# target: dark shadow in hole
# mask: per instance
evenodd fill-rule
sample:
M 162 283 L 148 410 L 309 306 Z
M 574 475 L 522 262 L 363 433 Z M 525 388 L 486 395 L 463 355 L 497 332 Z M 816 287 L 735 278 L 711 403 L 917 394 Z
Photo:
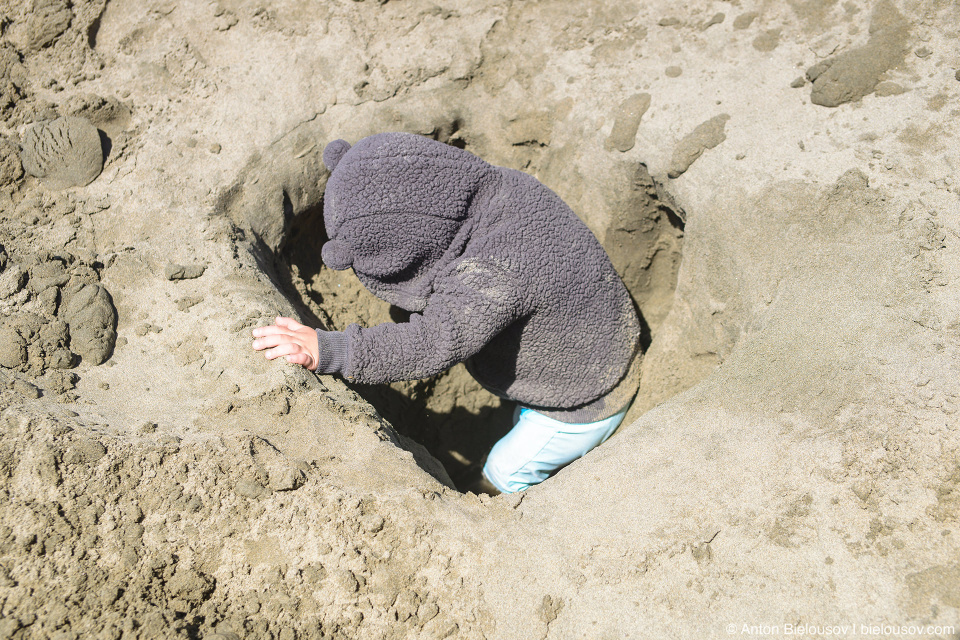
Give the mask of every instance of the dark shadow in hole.
M 88 28 L 87 33 L 88 46 L 92 49 L 96 49 L 96 40 L 101 25 L 102 11 L 91 23 Z
M 267 276 L 274 287 L 285 294 L 287 298 L 298 312 L 302 320 L 308 325 L 321 328 L 327 327 L 301 299 L 294 284 L 289 263 L 282 250 L 274 253 L 260 237 L 248 230 L 238 226 L 235 230 L 239 240 L 245 240 L 250 235 L 251 248 L 250 252 L 259 270 Z
M 303 321 L 309 326 L 326 330 L 333 329 L 329 317 L 322 318 L 303 300 L 293 278 L 293 268 L 297 269 L 302 279 L 308 283 L 321 267 L 320 248 L 328 240 L 322 220 L 323 202 L 297 216 L 294 215 L 293 206 L 288 194 L 283 192 L 283 214 L 287 232 L 267 272 L 292 303 Z M 322 308 L 322 297 L 307 286 L 304 292 L 318 307 Z
M 673 227 L 681 231 L 685 231 L 685 224 L 682 218 L 670 207 L 661 202 L 658 207 L 666 214 L 668 220 Z
M 294 217 L 293 205 L 288 193 L 285 189 L 282 193 L 282 207 L 284 224 L 285 228 L 289 228 Z
M 651 329 L 642 312 L 636 300 L 630 295 L 631 302 L 632 302 L 640 324 L 640 336 L 639 341 L 640 347 L 643 352 L 646 352 L 652 343 L 652 334 Z
M 443 465 L 458 491 L 469 491 L 479 479 L 483 461 L 493 445 L 512 428 L 512 420 L 515 404 L 504 400 L 499 407 L 487 406 L 474 413 L 462 406 L 455 405 L 451 411 L 442 413 L 428 409 L 424 398 L 408 396 L 387 385 L 355 385 L 349 385 L 366 400 L 402 434 L 420 443 Z M 433 383 L 432 379 L 416 383 L 417 388 L 429 388 Z
M 105 164 L 112 150 L 112 141 L 106 133 L 102 129 L 97 129 L 100 140 L 104 162 Z
M 391 319 L 394 323 L 401 323 L 408 322 L 410 318 L 411 314 L 410 312 L 395 306 L 391 306 L 389 310 L 389 314 Z

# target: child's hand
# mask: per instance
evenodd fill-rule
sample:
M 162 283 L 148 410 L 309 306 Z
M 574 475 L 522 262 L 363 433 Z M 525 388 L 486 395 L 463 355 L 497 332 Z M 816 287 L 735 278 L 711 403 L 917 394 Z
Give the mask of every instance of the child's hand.
M 264 354 L 269 361 L 284 356 L 289 363 L 301 365 L 312 371 L 316 369 L 319 358 L 317 334 L 315 330 L 286 317 L 277 317 L 274 325 L 255 328 L 252 333 L 255 338 L 253 348 L 258 351 L 267 349 Z

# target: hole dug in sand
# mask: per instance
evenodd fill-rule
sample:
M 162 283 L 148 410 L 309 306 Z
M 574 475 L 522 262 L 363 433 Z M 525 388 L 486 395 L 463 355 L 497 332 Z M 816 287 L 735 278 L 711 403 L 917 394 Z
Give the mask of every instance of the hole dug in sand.
M 477 480 L 482 460 L 495 442 L 509 431 L 514 406 L 483 389 L 460 364 L 433 378 L 375 386 L 353 385 L 357 392 L 402 434 L 424 445 L 444 466 L 458 490 L 466 490 Z M 600 238 L 640 310 L 643 320 L 643 346 L 646 350 L 656 330 L 671 307 L 683 242 L 683 213 L 662 198 L 644 165 L 638 165 L 626 195 L 616 207 L 617 213 Z M 360 283 L 351 271 L 335 271 L 322 265 L 320 248 L 326 240 L 321 202 L 288 219 L 288 225 L 274 256 L 275 272 L 288 297 L 299 307 L 305 321 L 327 329 L 343 330 L 353 322 L 367 327 L 386 322 L 404 322 L 409 314 L 374 297 Z

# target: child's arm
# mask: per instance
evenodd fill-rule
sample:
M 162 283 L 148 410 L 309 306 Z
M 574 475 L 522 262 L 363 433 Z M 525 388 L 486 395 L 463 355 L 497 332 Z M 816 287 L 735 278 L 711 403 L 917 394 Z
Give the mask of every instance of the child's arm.
M 298 323 L 291 318 L 277 317 L 274 325 L 255 328 L 252 333 L 255 338 L 253 348 L 259 351 L 266 349 L 264 355 L 269 361 L 282 356 L 290 363 L 301 365 L 312 371 L 316 369 L 319 358 L 319 352 L 317 335 L 316 330 Z
M 363 384 L 376 384 L 429 377 L 473 356 L 508 326 L 523 316 L 525 311 L 515 279 L 493 259 L 468 258 L 459 263 L 453 272 L 434 281 L 434 290 L 422 313 L 415 313 L 404 323 L 385 323 L 366 329 L 353 324 L 343 332 L 321 332 L 320 349 L 326 351 L 328 342 L 338 368 L 334 372 Z M 335 357 L 342 341 L 343 358 Z
M 386 323 L 369 328 L 352 325 L 344 331 L 316 331 L 287 318 L 278 318 L 275 325 L 254 329 L 254 349 L 267 349 L 265 355 L 269 360 L 284 356 L 288 362 L 299 364 L 319 373 L 338 374 L 363 383 L 371 384 L 422 378 L 438 373 L 476 353 L 501 331 L 524 313 L 516 284 L 504 269 L 499 268 L 491 261 L 470 259 L 462 262 L 455 273 L 439 280 L 429 303 L 422 314 L 413 314 L 409 322 L 397 324 Z

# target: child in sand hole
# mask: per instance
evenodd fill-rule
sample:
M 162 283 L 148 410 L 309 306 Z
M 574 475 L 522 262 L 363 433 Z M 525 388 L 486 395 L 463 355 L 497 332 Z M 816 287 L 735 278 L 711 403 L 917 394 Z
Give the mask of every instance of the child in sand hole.
M 331 173 L 325 190 L 323 218 L 329 241 L 322 246 L 322 263 L 336 271 L 352 268 L 363 285 L 379 298 L 411 313 L 409 321 L 363 328 L 353 323 L 344 332 L 315 329 L 279 316 L 274 324 L 254 329 L 253 349 L 322 374 L 338 374 L 349 380 L 369 384 L 427 378 L 463 361 L 471 375 L 489 391 L 518 405 L 512 430 L 493 446 L 482 469 L 486 493 L 525 491 L 605 441 L 622 422 L 639 384 L 639 321 L 629 294 L 594 235 L 555 193 L 526 173 L 491 165 L 466 151 L 414 134 L 388 133 L 366 137 L 352 147 L 344 140 L 333 141 L 324 148 L 323 161 Z

